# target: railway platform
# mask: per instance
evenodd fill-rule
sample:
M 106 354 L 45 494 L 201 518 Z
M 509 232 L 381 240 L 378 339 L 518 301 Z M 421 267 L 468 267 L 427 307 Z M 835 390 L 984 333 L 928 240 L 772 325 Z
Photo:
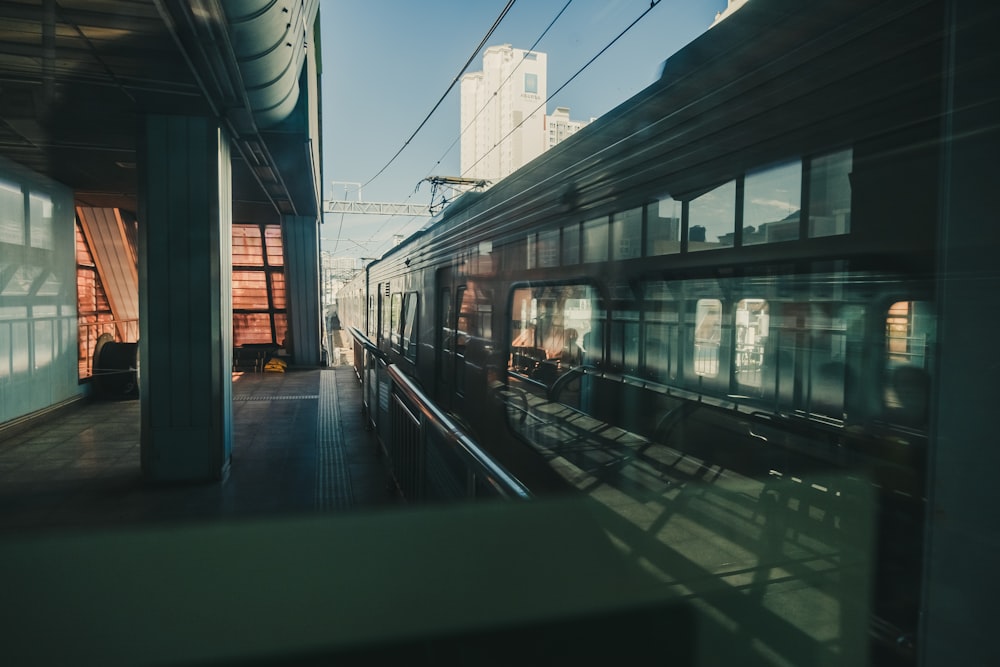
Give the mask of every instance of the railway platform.
M 95 400 L 0 441 L 0 533 L 135 526 L 155 522 L 191 522 L 330 512 L 388 506 L 396 504 L 370 434 L 363 428 L 359 382 L 351 366 L 290 370 L 286 372 L 233 373 L 233 429 L 231 465 L 224 481 L 204 484 L 158 485 L 144 483 L 140 469 L 139 400 Z

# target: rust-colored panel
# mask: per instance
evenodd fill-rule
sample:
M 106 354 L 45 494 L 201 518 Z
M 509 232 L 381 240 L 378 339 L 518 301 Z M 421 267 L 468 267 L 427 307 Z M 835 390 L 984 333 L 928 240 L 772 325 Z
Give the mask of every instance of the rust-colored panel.
M 77 215 L 110 306 L 117 320 L 127 321 L 138 319 L 138 271 L 123 220 L 116 209 L 77 206 Z
M 233 298 L 232 304 L 234 310 L 260 310 L 267 311 L 269 307 L 267 296 L 266 274 L 262 271 L 253 271 L 233 270 L 232 290 Z
M 280 226 L 267 226 L 265 233 L 265 242 L 267 253 L 268 264 L 273 267 L 284 266 L 283 246 Z
M 232 261 L 234 267 L 253 266 L 263 266 L 263 252 L 261 244 L 261 234 L 259 225 L 248 225 L 234 224 L 232 232 Z

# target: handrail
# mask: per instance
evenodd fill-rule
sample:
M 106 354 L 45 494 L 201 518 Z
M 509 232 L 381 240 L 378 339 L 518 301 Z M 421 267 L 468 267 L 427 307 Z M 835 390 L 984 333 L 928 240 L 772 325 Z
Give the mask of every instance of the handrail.
M 377 347 L 368 337 L 355 327 L 348 327 L 348 330 L 352 337 L 368 351 L 378 358 L 384 361 L 386 360 L 386 356 L 384 352 Z
M 499 491 L 507 496 L 525 499 L 532 497 L 526 487 L 483 452 L 475 442 L 425 395 L 410 378 L 401 372 L 394 363 L 386 368 L 392 380 L 429 421 L 431 425 L 444 435 L 452 443 L 458 446 L 470 459 L 493 479 Z

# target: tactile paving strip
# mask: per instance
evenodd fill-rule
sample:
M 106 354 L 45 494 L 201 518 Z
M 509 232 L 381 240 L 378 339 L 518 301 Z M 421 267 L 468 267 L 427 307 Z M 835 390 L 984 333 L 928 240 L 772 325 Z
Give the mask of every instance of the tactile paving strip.
M 284 400 L 315 400 L 320 397 L 317 395 L 292 395 L 286 396 L 264 395 L 242 395 L 240 396 L 233 396 L 233 401 L 261 401 Z
M 320 399 L 318 407 L 317 462 L 317 472 L 315 502 L 317 509 L 348 508 L 354 506 L 354 500 L 349 471 L 344 454 L 344 439 L 341 421 L 335 371 L 323 371 L 320 375 Z

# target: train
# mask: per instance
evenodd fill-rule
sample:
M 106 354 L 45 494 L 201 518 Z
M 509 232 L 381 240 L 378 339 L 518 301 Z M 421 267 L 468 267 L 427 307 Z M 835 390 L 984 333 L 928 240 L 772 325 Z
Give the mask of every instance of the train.
M 739 602 L 718 604 L 714 613 L 743 609 L 737 624 L 758 643 L 740 664 L 917 664 L 924 580 L 932 397 L 939 365 L 941 219 L 948 108 L 946 3 L 935 0 L 837 1 L 753 0 L 665 61 L 658 81 L 484 192 L 465 192 L 415 235 L 371 263 L 338 293 L 339 318 L 383 365 L 405 376 L 532 497 L 585 496 L 599 506 L 606 534 L 664 586 L 680 586 L 701 602 L 735 589 Z M 367 415 L 376 429 L 386 413 L 372 404 Z

